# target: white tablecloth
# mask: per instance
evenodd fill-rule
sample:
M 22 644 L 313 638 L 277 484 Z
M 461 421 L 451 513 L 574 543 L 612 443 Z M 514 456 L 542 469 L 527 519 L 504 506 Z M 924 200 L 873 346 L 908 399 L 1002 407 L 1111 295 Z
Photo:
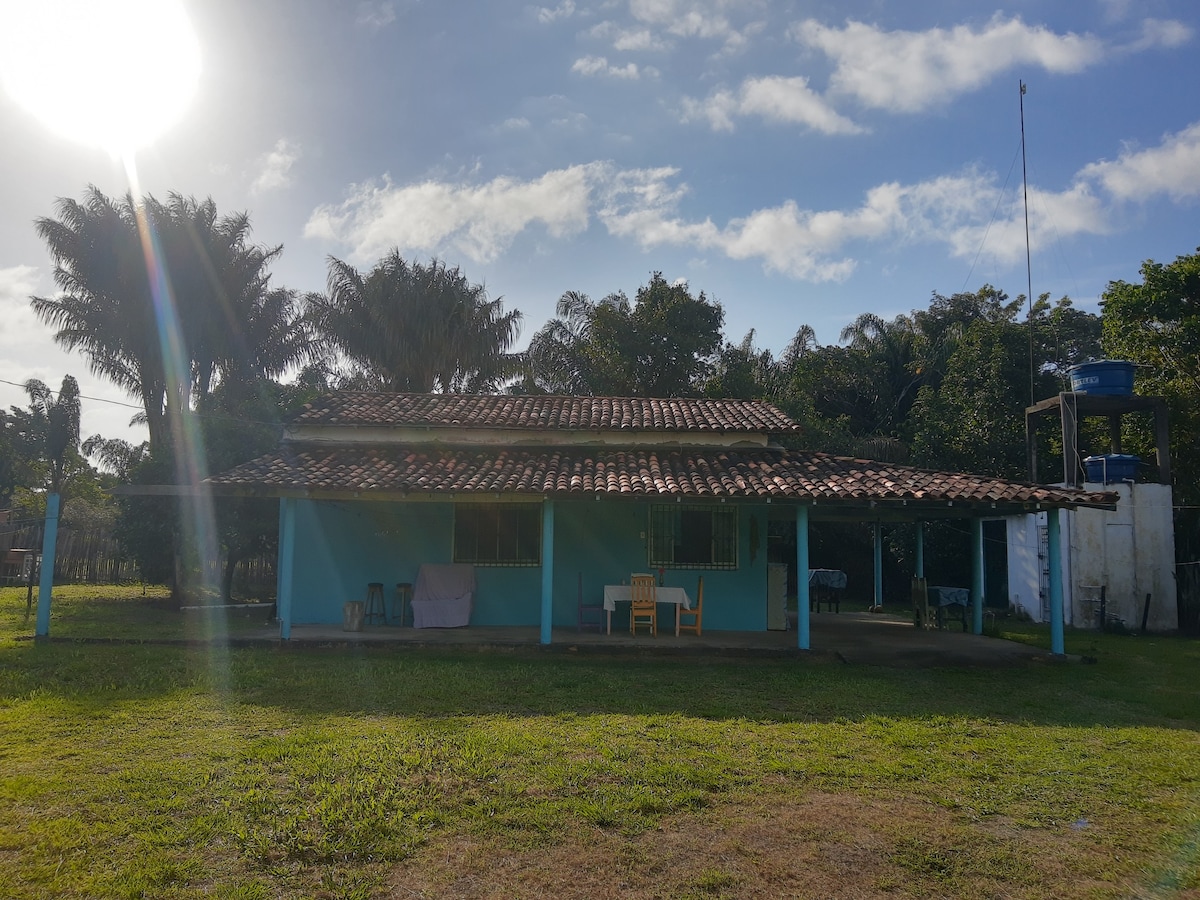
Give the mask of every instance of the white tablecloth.
M 676 605 L 675 626 L 675 635 L 679 637 L 680 623 L 679 613 L 681 609 L 687 610 L 692 608 L 689 597 L 683 588 L 676 587 L 655 587 L 656 603 L 670 603 Z M 631 586 L 627 585 L 604 585 L 603 606 L 606 612 L 606 631 L 611 635 L 611 614 L 616 608 L 617 603 L 632 603 Z
M 603 604 L 605 610 L 611 612 L 615 610 L 617 603 L 632 603 L 631 586 L 627 585 L 605 585 Z M 675 587 L 655 587 L 657 603 L 671 603 L 679 605 L 684 609 L 691 609 L 690 599 L 683 588 Z
M 835 589 L 845 589 L 847 584 L 847 577 L 845 572 L 841 570 L 825 569 L 809 569 L 809 586 L 824 587 Z
M 928 586 L 928 593 L 929 599 L 935 606 L 946 606 L 955 605 L 968 606 L 970 602 L 970 593 L 968 588 L 940 586 Z

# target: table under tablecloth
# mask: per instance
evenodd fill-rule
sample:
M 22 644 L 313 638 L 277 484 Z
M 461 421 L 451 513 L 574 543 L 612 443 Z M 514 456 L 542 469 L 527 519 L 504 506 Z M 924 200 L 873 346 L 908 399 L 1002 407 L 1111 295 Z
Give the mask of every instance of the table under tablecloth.
M 929 601 L 937 606 L 961 605 L 966 606 L 970 604 L 970 593 L 969 588 L 941 586 L 928 586 Z
M 847 582 L 847 577 L 845 572 L 841 570 L 825 569 L 809 569 L 809 586 L 817 586 L 835 589 L 845 589 Z
M 632 590 L 630 585 L 605 585 L 603 591 L 603 606 L 606 612 L 607 632 L 611 634 L 611 614 L 616 608 L 617 603 L 632 603 Z M 690 598 L 684 589 L 679 587 L 657 586 L 655 590 L 656 603 L 671 603 L 676 605 L 676 637 L 679 633 L 679 611 L 692 609 Z

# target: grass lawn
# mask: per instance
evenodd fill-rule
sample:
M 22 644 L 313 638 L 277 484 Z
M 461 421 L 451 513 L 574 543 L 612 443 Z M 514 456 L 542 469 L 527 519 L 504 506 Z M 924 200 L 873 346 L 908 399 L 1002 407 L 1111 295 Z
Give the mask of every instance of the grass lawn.
M 1200 641 L 1067 632 L 1067 650 L 1097 661 L 996 670 L 872 668 L 814 660 L 664 659 L 523 651 L 481 653 L 387 647 L 327 650 L 152 643 L 32 642 L 22 589 L 0 589 L 0 891 L 5 898 L 579 897 L 668 898 L 878 897 L 1145 898 L 1200 897 Z M 54 636 L 198 637 L 152 590 L 56 588 Z M 1049 645 L 1046 632 L 1027 626 L 1006 636 Z

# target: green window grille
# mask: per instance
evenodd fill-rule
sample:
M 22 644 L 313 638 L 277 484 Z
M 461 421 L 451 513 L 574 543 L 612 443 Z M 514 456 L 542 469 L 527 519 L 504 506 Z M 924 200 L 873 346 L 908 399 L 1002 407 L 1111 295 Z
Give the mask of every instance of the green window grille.
M 737 569 L 737 506 L 665 504 L 652 506 L 650 510 L 649 545 L 649 563 L 651 567 L 676 568 Z
M 541 504 L 455 504 L 453 562 L 498 566 L 541 566 Z

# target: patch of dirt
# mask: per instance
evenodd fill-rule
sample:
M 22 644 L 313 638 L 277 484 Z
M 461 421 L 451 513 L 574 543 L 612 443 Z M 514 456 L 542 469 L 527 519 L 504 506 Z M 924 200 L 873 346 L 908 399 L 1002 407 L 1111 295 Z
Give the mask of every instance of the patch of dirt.
M 1014 898 L 1131 896 L 1131 886 L 1082 877 L 1081 873 L 1106 870 L 1099 847 L 1076 832 L 969 823 L 957 813 L 909 798 L 887 799 L 816 793 L 802 799 L 720 806 L 701 814 L 667 820 L 658 828 L 631 838 L 596 828 L 580 842 L 578 828 L 565 843 L 548 834 L 539 846 L 514 846 L 495 836 L 461 835 L 425 847 L 393 870 L 385 885 L 386 896 L 397 898 L 582 898 L 636 900 L 655 898 L 922 898 L 997 897 Z

